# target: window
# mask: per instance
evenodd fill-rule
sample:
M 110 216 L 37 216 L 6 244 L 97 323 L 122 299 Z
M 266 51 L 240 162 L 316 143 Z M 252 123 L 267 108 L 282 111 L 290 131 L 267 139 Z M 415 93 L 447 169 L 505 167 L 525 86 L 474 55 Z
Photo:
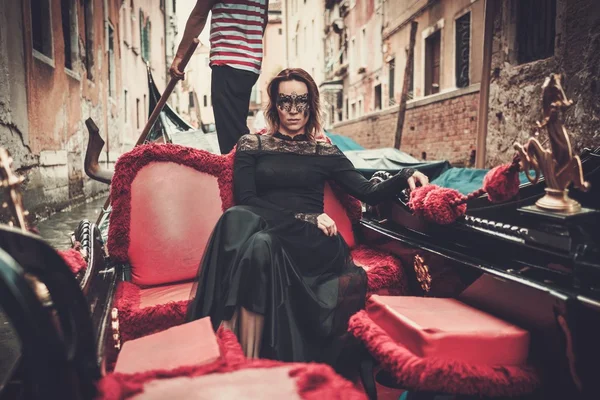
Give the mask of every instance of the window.
M 77 41 L 77 17 L 76 10 L 73 3 L 73 0 L 61 0 L 61 10 L 62 26 L 64 47 L 65 67 L 72 70 L 73 68 L 73 60 L 76 59 Z
M 338 121 L 342 121 L 343 117 L 343 105 L 344 107 L 343 95 L 342 91 L 338 91 L 337 94 L 337 119 Z
M 374 109 L 377 110 L 381 110 L 382 106 L 382 89 L 381 84 L 379 84 L 374 87 Z
M 93 0 L 81 0 L 81 4 L 83 9 L 83 25 L 84 23 L 83 31 L 84 37 L 85 53 L 83 56 L 83 61 L 86 69 L 87 79 L 92 80 L 94 79 L 93 69 L 94 63 L 94 35 L 93 12 Z
M 521 64 L 550 57 L 554 55 L 554 50 L 556 15 L 556 0 L 519 0 L 517 3 L 518 10 L 517 19 L 517 34 L 518 62 Z
M 281 35 L 282 35 L 282 28 L 279 28 L 278 30 L 278 34 Z
M 136 98 L 136 123 L 137 129 L 140 129 L 140 99 L 138 98 Z
M 345 100 L 345 119 L 349 119 L 349 101 L 347 97 Z
M 190 109 L 194 107 L 194 93 L 190 91 L 189 93 L 188 91 L 188 108 Z
M 460 88 L 467 87 L 469 84 L 470 79 L 469 75 L 470 55 L 470 41 L 471 15 L 470 12 L 462 16 L 456 20 L 456 36 L 455 40 L 456 50 L 455 58 L 456 78 L 456 87 Z
M 147 96 L 145 93 L 143 96 L 143 109 L 144 113 L 142 119 L 143 117 L 143 121 L 147 121 L 148 115 L 149 117 L 148 110 L 148 105 Z
M 361 34 L 361 42 L 360 46 L 361 56 L 361 67 L 366 67 L 368 63 L 367 59 L 368 51 L 369 44 L 367 43 L 366 28 L 363 28 Z
M 353 102 L 351 106 L 351 110 L 352 110 L 351 114 L 351 118 L 355 118 L 357 117 L 356 110 L 356 103 Z
M 440 29 L 426 39 L 425 47 L 425 95 L 431 95 L 439 92 L 440 86 L 440 53 L 441 33 Z
M 50 7 L 50 0 L 31 0 L 31 22 L 33 49 L 50 58 L 53 58 L 51 18 Z
M 358 103 L 358 115 L 359 117 L 363 115 L 363 105 L 362 100 L 359 100 Z
M 204 107 L 207 107 L 208 105 L 208 99 L 207 95 L 204 95 L 203 98 L 203 103 Z
M 388 84 L 388 88 L 389 94 L 388 92 L 389 100 L 389 106 L 391 106 L 395 105 L 395 59 L 393 59 L 389 61 L 388 67 L 389 73 Z
M 116 94 L 116 66 L 115 62 L 114 29 L 110 24 L 108 27 L 108 75 L 109 83 L 108 81 L 109 96 L 112 97 Z
M 172 8 L 174 15 L 176 12 L 176 0 L 172 0 Z
M 305 26 L 303 29 L 303 48 L 306 53 L 307 47 L 307 30 Z
M 139 14 L 140 20 L 140 43 L 142 59 L 147 62 L 150 62 L 151 50 L 150 44 L 151 36 L 151 24 L 150 19 L 146 17 L 140 8 Z
M 124 91 L 124 122 L 127 123 L 128 121 L 128 91 L 126 88 Z
M 350 63 L 350 67 L 353 68 L 355 68 L 358 61 L 356 53 L 356 42 L 354 38 L 352 38 L 351 43 Z

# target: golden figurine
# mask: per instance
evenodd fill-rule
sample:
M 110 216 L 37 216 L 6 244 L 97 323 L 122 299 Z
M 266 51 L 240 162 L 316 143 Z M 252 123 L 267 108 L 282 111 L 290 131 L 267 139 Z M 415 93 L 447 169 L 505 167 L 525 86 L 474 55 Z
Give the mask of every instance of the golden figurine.
M 561 84 L 561 76 L 557 74 L 551 74 L 545 81 L 543 85 L 543 108 L 544 118 L 542 122 L 537 122 L 537 129 L 546 129 L 551 148 L 546 149 L 536 137 L 530 138 L 524 146 L 515 142 L 514 147 L 519 153 L 522 165 L 522 169 L 531 183 L 537 183 L 541 174 L 544 178 L 546 183 L 546 195 L 536 202 L 537 207 L 543 210 L 566 213 L 577 213 L 582 206 L 568 195 L 568 187 L 572 182 L 574 187 L 586 192 L 590 187 L 589 183 L 584 181 L 581 163 L 579 156 L 574 156 L 572 150 L 568 134 L 560 119 L 560 112 L 571 106 L 573 102 L 567 98 Z M 535 172 L 534 176 L 529 175 L 531 170 Z M 535 132 L 535 137 L 539 135 L 539 131 Z

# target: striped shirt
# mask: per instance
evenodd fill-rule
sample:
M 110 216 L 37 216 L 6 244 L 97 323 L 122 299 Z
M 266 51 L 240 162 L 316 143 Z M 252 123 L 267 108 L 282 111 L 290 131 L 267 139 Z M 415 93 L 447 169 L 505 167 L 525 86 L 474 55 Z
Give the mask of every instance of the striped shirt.
M 210 56 L 210 66 L 226 65 L 238 69 L 249 71 L 260 74 L 261 65 L 263 56 L 263 37 L 268 15 L 268 0 L 219 0 L 212 8 L 210 40 L 211 47 Z

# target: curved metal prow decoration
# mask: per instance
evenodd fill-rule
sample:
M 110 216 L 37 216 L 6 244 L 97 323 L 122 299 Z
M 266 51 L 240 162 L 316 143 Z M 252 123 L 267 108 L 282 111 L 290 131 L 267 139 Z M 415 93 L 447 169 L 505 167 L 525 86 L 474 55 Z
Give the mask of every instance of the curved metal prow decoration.
M 91 178 L 97 181 L 108 184 L 111 183 L 114 172 L 105 168 L 100 165 L 99 160 L 100 155 L 105 143 L 103 139 L 101 138 L 98 127 L 90 117 L 85 122 L 85 123 L 89 133 L 89 139 L 84 162 L 84 169 L 86 174 Z
M 536 202 L 536 206 L 540 209 L 559 212 L 574 213 L 581 209 L 580 204 L 568 196 L 568 188 L 572 183 L 575 188 L 586 192 L 590 186 L 589 182 L 584 181 L 581 162 L 579 156 L 574 156 L 567 131 L 560 119 L 560 112 L 571 106 L 573 102 L 567 98 L 561 83 L 561 76 L 557 74 L 551 74 L 545 81 L 543 85 L 543 105 L 544 119 L 536 124 L 538 129 L 546 129 L 550 145 L 549 149 L 545 148 L 536 137 L 530 138 L 524 146 L 515 142 L 514 147 L 520 155 L 523 168 L 529 180 L 536 184 L 541 174 L 545 177 L 546 185 L 546 195 Z M 535 175 L 530 177 L 529 170 L 533 169 Z

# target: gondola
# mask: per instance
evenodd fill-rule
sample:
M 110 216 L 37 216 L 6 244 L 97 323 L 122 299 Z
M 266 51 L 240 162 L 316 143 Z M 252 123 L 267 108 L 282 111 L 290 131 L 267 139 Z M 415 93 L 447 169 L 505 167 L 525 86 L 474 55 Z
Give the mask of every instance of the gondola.
M 73 234 L 74 249 L 85 257 L 85 266 L 75 275 L 62 258 L 35 235 L 9 228 L 0 228 L 0 282 L 3 286 L 2 306 L 8 309 L 25 348 L 23 378 L 31 388 L 26 394 L 33 398 L 190 398 L 204 389 L 218 398 L 218 385 L 230 385 L 238 396 L 249 398 L 376 398 L 384 394 L 384 387 L 402 389 L 406 398 L 433 398 L 440 394 L 477 397 L 574 398 L 598 394 L 593 362 L 598 358 L 600 323 L 600 273 L 597 218 L 598 192 L 572 193 L 585 212 L 553 213 L 535 207 L 535 203 L 544 196 L 548 175 L 527 184 L 521 174 L 516 198 L 496 205 L 488 195 L 471 196 L 465 202 L 467 212 L 448 224 L 438 224 L 416 214 L 409 192 L 377 207 L 366 207 L 333 185 L 326 186 L 325 211 L 332 216 L 350 248 L 355 262 L 367 270 L 370 297 L 367 308 L 351 318 L 348 332 L 356 339 L 350 351 L 360 359 L 356 371 L 336 371 L 323 365 L 279 363 L 267 360 L 246 360 L 235 338 L 226 331 L 213 332 L 206 320 L 185 323 L 185 310 L 202 251 L 217 218 L 232 204 L 232 154 L 220 155 L 176 143 L 191 129 L 162 99 L 158 99 L 141 143 L 118 160 L 114 172 L 101 170 L 97 157 L 103 144 L 92 120 L 87 123 L 90 133 L 86 170 L 91 177 L 111 184 L 110 201 L 96 222 L 82 221 Z M 470 172 L 428 163 L 421 167 L 434 180 L 464 195 L 470 186 L 485 182 L 483 175 L 462 180 L 459 174 L 474 175 Z M 600 183 L 600 148 L 582 152 L 583 179 L 596 188 Z M 27 282 L 27 274 L 34 274 L 49 290 L 52 304 L 45 307 Z M 372 179 L 385 180 L 390 171 L 372 172 Z M 14 192 L 19 184 L 6 178 L 2 181 Z M 446 314 L 464 320 L 459 330 Z M 468 321 L 493 327 L 482 331 Z M 45 340 L 57 346 L 39 345 Z M 151 93 L 156 89 L 150 77 Z

